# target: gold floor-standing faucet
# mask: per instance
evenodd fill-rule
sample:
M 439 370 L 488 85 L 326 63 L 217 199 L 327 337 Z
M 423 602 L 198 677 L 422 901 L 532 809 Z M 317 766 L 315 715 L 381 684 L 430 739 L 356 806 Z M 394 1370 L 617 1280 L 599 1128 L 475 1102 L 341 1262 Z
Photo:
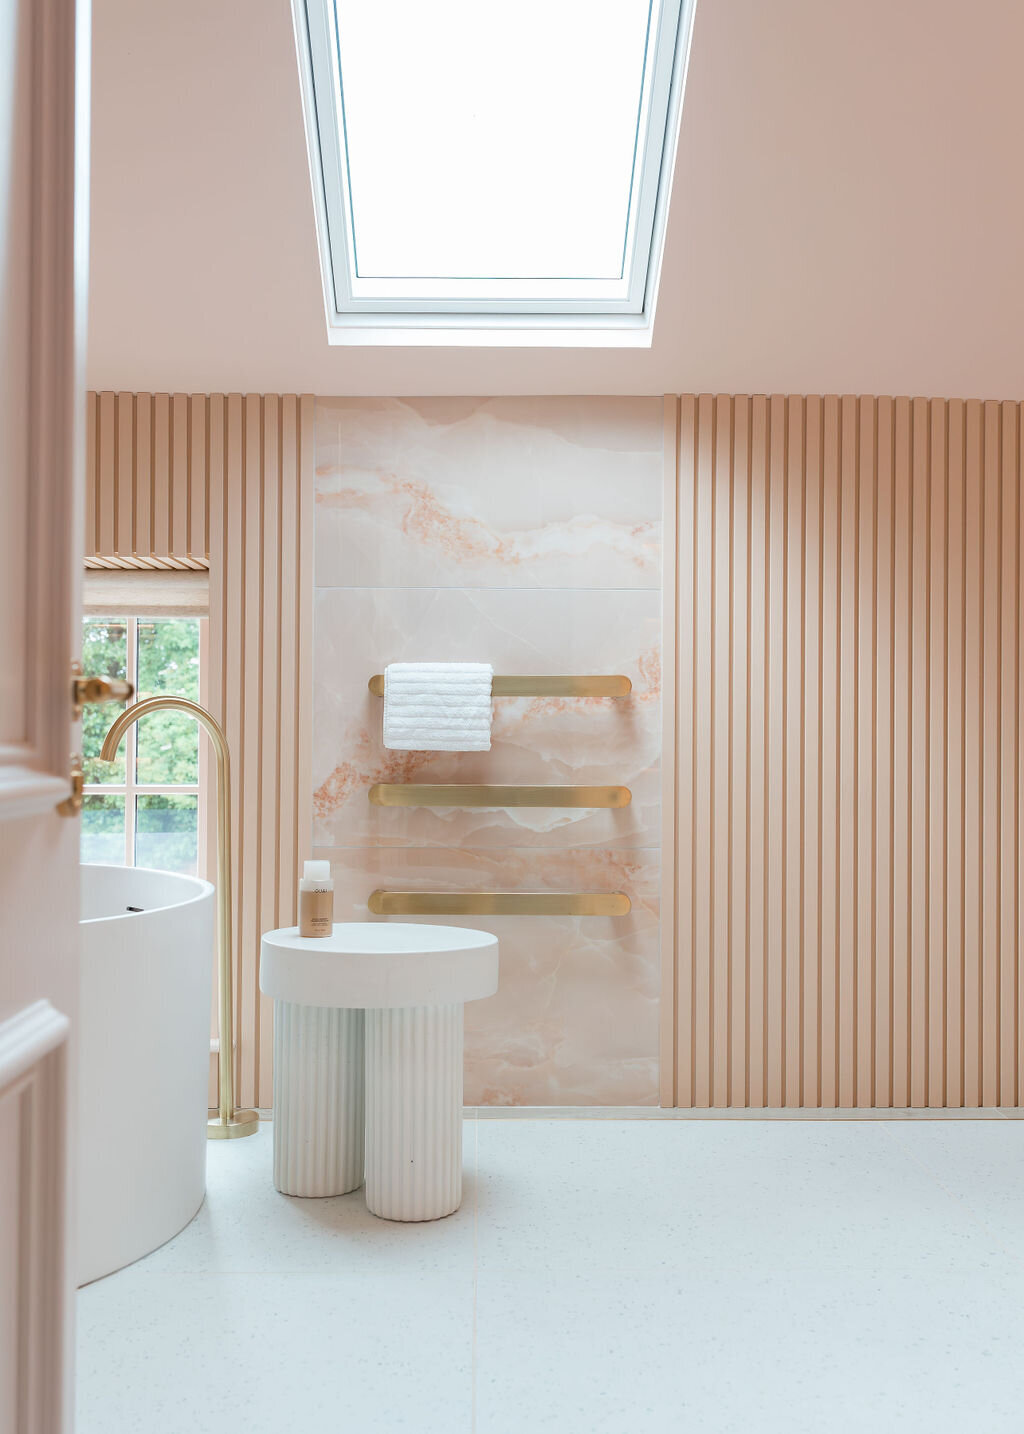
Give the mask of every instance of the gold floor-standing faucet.
M 206 729 L 215 750 L 217 765 L 218 842 L 217 865 L 218 955 L 218 1083 L 219 1107 L 217 1116 L 208 1122 L 208 1139 L 230 1139 L 254 1134 L 258 1128 L 258 1115 L 254 1110 L 237 1110 L 234 1104 L 230 806 L 230 762 L 228 745 L 222 727 L 204 708 L 185 698 L 171 696 L 146 698 L 125 709 L 112 724 L 103 742 L 100 755 L 103 761 L 113 762 L 122 737 L 130 726 L 148 714 L 160 710 L 177 710 L 193 717 Z

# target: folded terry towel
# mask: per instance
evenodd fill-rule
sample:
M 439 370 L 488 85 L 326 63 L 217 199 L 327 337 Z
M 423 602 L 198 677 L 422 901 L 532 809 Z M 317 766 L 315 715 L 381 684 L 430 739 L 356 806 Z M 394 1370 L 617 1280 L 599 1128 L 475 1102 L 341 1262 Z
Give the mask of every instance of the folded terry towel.
M 386 667 L 383 722 L 383 744 L 391 750 L 458 751 L 487 751 L 491 745 L 491 696 L 493 669 L 488 663 L 392 663 Z

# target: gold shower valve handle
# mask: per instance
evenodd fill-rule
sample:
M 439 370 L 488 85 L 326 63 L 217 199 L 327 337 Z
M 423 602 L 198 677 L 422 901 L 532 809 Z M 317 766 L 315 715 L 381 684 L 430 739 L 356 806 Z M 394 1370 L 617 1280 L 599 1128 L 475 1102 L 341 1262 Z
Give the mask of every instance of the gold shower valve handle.
M 80 814 L 84 800 L 84 778 L 81 755 L 76 754 L 71 757 L 71 767 L 70 774 L 72 791 L 69 796 L 57 804 L 56 811 L 63 817 L 74 817 Z
M 128 681 L 95 677 L 82 677 L 80 664 L 74 663 L 72 667 L 72 697 L 75 719 L 80 718 L 83 705 L 97 703 L 116 702 L 127 703 L 134 694 L 133 684 Z

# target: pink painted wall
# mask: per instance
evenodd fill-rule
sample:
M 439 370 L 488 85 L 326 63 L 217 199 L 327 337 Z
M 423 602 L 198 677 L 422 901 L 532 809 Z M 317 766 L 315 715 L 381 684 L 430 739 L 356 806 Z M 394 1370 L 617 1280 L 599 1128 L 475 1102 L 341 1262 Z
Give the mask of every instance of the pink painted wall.
M 660 399 L 506 399 L 317 400 L 317 447 L 313 778 L 315 854 L 332 860 L 337 884 L 337 920 L 366 919 L 366 899 L 373 888 L 625 890 L 634 903 L 627 918 L 503 917 L 484 923 L 502 939 L 500 993 L 467 1009 L 466 1101 L 500 1104 L 652 1104 L 658 1093 L 661 592 L 662 406 Z M 498 672 L 623 672 L 633 680 L 631 699 L 497 699 L 492 751 L 473 754 L 392 753 L 380 744 L 381 702 L 367 693 L 367 680 L 392 660 L 490 660 Z M 621 811 L 384 809 L 369 805 L 367 789 L 377 781 L 627 784 L 633 791 L 632 806 Z
M 862 0 L 859 4 L 798 0 L 699 0 L 658 321 L 650 351 L 330 350 L 326 344 L 289 7 L 285 0 L 178 0 L 174 5 L 95 0 L 93 191 L 89 387 L 100 389 L 406 394 L 476 393 L 859 392 L 1019 398 L 1024 391 L 1024 270 L 1019 261 L 1024 219 L 1019 150 L 1024 114 L 1019 68 L 1024 45 L 1024 6 L 1003 0 Z

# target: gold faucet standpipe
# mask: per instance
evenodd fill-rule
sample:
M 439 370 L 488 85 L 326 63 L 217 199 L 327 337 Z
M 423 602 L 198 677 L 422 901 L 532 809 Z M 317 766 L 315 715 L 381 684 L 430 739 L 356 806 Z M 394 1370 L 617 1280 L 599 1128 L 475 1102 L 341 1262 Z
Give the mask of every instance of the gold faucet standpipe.
M 254 1134 L 258 1128 L 258 1115 L 254 1110 L 236 1110 L 234 1103 L 232 965 L 231 864 L 230 820 L 230 762 L 228 745 L 222 727 L 205 709 L 188 699 L 170 696 L 159 696 L 142 700 L 128 708 L 117 717 L 105 737 L 100 754 L 102 761 L 113 762 L 120 742 L 129 727 L 150 713 L 160 710 L 176 710 L 195 718 L 207 731 L 215 751 L 217 766 L 218 845 L 217 858 L 218 964 L 218 1084 L 219 1106 L 217 1116 L 208 1122 L 208 1139 L 236 1138 Z

